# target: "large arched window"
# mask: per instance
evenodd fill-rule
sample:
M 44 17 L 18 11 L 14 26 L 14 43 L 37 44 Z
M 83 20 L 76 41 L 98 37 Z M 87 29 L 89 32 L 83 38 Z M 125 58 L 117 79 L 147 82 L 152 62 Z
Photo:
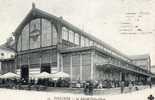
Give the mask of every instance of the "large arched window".
M 22 50 L 25 50 L 29 49 L 29 24 L 28 24 L 23 28 L 22 33 Z
M 42 19 L 38 18 L 36 19 L 34 19 L 29 22 L 31 23 L 29 23 L 22 29 L 21 34 L 18 39 L 17 42 L 17 51 L 23 50 L 34 49 L 42 47 L 40 46 L 45 47 L 53 45 L 56 45 L 57 43 L 57 39 L 58 35 L 57 30 L 55 25 L 51 23 L 52 22 L 46 19 Z
M 52 41 L 51 36 L 52 38 L 51 34 L 52 35 L 51 29 L 52 27 L 51 26 L 51 22 L 47 20 L 43 19 L 42 20 L 42 47 L 50 46 L 51 44 L 51 39 Z

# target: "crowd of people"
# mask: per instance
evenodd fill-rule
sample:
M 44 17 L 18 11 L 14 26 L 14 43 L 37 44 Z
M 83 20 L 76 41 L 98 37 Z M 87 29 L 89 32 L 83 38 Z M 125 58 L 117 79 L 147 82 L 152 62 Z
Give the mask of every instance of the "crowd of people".
M 132 92 L 130 91 L 134 90 L 138 91 L 139 90 L 138 86 L 141 85 L 149 85 L 150 88 L 152 88 L 152 84 L 151 81 L 146 82 L 138 81 L 117 81 L 106 80 L 102 81 L 94 81 L 96 82 L 91 81 L 87 81 L 83 83 L 82 83 L 81 87 L 84 88 L 84 93 L 88 95 L 88 94 L 91 95 L 93 94 L 93 90 L 95 89 L 110 88 L 120 88 L 120 92 L 123 93 L 124 93 L 124 91 L 126 87 L 128 88 L 128 92 Z
M 53 80 L 46 78 L 48 79 L 44 78 L 46 79 L 28 79 L 30 80 L 19 79 L 13 78 L 15 79 L 0 79 L 0 87 L 3 88 L 3 87 L 6 88 L 13 88 L 22 89 L 22 86 L 27 86 L 28 89 L 31 89 L 31 87 L 35 87 L 38 88 L 38 86 L 51 87 L 69 87 L 70 83 L 69 83 L 68 79 L 64 79 L 60 78 L 57 80 Z
M 134 86 L 137 91 L 138 89 L 137 85 L 146 85 L 146 84 L 150 86 L 150 88 L 152 87 L 152 83 L 150 82 L 144 82 L 140 81 L 142 82 L 134 81 L 114 81 L 108 80 L 100 81 L 102 80 L 98 81 L 90 81 L 92 80 L 87 81 L 79 82 L 81 81 L 76 81 L 76 85 L 74 87 L 72 84 L 69 78 L 65 79 L 59 78 L 58 80 L 44 79 L 31 79 L 27 80 L 21 79 L 0 79 L 0 87 L 12 88 L 16 88 L 20 89 L 22 86 L 23 85 L 27 85 L 28 89 L 31 89 L 31 87 L 35 86 L 38 91 L 38 86 L 51 87 L 70 87 L 75 88 L 73 87 L 79 88 L 83 88 L 84 92 L 84 94 L 89 95 L 93 95 L 93 91 L 94 89 L 111 88 L 120 88 L 121 93 L 125 92 L 124 91 L 124 88 L 127 87 L 128 87 L 129 91 L 131 91 Z

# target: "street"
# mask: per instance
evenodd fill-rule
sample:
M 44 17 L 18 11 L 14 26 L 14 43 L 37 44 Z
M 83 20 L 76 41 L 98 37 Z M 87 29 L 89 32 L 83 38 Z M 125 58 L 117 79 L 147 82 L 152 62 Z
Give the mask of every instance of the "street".
M 95 100 L 93 99 L 100 100 L 149 100 L 147 99 L 150 94 L 153 94 L 151 95 L 155 96 L 155 87 L 151 88 L 153 89 L 148 88 L 137 91 L 136 91 L 129 93 L 130 92 L 121 94 L 119 93 L 111 94 L 110 92 L 109 94 L 97 95 L 96 94 L 93 96 L 86 96 L 83 94 L 76 94 L 64 92 L 65 93 L 61 92 L 57 92 L 51 91 L 53 92 L 47 91 L 35 91 L 19 90 L 4 89 L 0 89 L 0 96 L 1 100 L 77 100 L 78 97 L 78 100 L 85 100 L 85 99 L 89 100 L 87 99 L 91 100 L 89 99 Z M 112 88 L 111 91 L 113 91 Z M 118 92 L 117 90 L 116 92 Z

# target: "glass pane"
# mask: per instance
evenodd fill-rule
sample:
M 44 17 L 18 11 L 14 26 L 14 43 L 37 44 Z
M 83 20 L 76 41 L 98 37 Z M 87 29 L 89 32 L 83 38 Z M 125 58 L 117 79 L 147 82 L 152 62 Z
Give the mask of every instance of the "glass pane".
M 53 25 L 53 45 L 56 45 L 57 43 L 57 31 L 55 25 Z
M 68 40 L 68 32 L 67 28 L 63 27 L 62 30 L 62 39 L 67 40 Z
M 68 55 L 64 56 L 63 57 L 63 72 L 70 74 L 70 56 Z
M 81 47 L 82 47 L 86 46 L 84 45 L 84 41 L 85 41 L 83 36 L 81 36 Z
M 28 55 L 24 54 L 26 55 L 22 55 L 22 63 L 20 64 L 24 65 L 28 65 Z
M 51 54 L 51 61 L 52 67 L 57 67 L 57 54 L 56 50 L 53 50 Z
M 93 41 L 90 40 L 90 46 L 93 46 Z
M 90 46 L 90 43 L 88 39 L 86 37 L 85 39 L 85 46 Z
M 80 66 L 79 68 L 80 64 L 80 55 L 73 55 L 72 58 L 72 65 L 73 63 L 72 68 L 72 73 L 74 73 L 72 76 L 73 80 L 79 80 L 80 78 Z
M 22 32 L 22 50 L 26 50 L 29 49 L 29 24 L 27 24 L 24 28 Z
M 38 18 L 33 20 L 32 19 L 30 26 L 30 33 L 38 30 L 39 32 L 40 30 L 40 19 Z
M 39 48 L 40 46 L 40 19 L 34 19 L 36 20 L 32 20 L 30 24 L 30 49 Z
M 90 54 L 85 54 L 83 55 L 82 56 L 82 78 L 83 80 L 87 80 L 90 79 L 90 78 L 91 74 L 90 76 L 91 68 L 90 63 L 91 65 L 91 59 Z M 86 74 L 86 72 L 87 72 L 87 73 Z
M 75 44 L 79 45 L 79 34 L 77 33 L 75 33 Z
M 74 32 L 73 31 L 69 31 L 69 41 L 73 43 L 74 41 Z
M 40 54 L 42 54 L 42 63 L 50 63 L 50 51 L 44 51 Z
M 52 35 L 51 30 L 51 25 L 50 21 L 43 19 L 42 20 L 42 47 L 50 46 L 51 44 L 51 33 Z
M 40 53 L 32 53 L 30 56 L 30 64 L 40 64 Z

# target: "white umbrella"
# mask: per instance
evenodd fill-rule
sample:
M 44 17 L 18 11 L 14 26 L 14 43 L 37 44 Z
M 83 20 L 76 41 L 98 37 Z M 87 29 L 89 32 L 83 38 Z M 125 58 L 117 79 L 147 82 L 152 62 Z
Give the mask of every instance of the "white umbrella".
M 69 78 L 70 77 L 69 74 L 68 74 L 64 72 L 60 72 L 50 75 L 54 78 Z
M 43 78 L 41 79 L 46 78 L 51 78 L 51 75 L 50 74 L 46 72 L 41 72 L 43 73 L 38 73 L 40 74 L 30 76 L 30 77 L 38 79 L 39 78 Z
M 62 72 L 58 72 L 54 74 L 51 74 L 52 79 L 55 80 L 55 88 L 56 86 L 56 81 L 60 78 L 69 78 L 70 77 L 69 74 L 66 73 L 61 71 Z
M 5 74 L 0 76 L 0 78 L 10 78 L 8 79 L 15 78 L 20 78 L 20 76 L 14 73 L 10 72 L 9 72 Z

